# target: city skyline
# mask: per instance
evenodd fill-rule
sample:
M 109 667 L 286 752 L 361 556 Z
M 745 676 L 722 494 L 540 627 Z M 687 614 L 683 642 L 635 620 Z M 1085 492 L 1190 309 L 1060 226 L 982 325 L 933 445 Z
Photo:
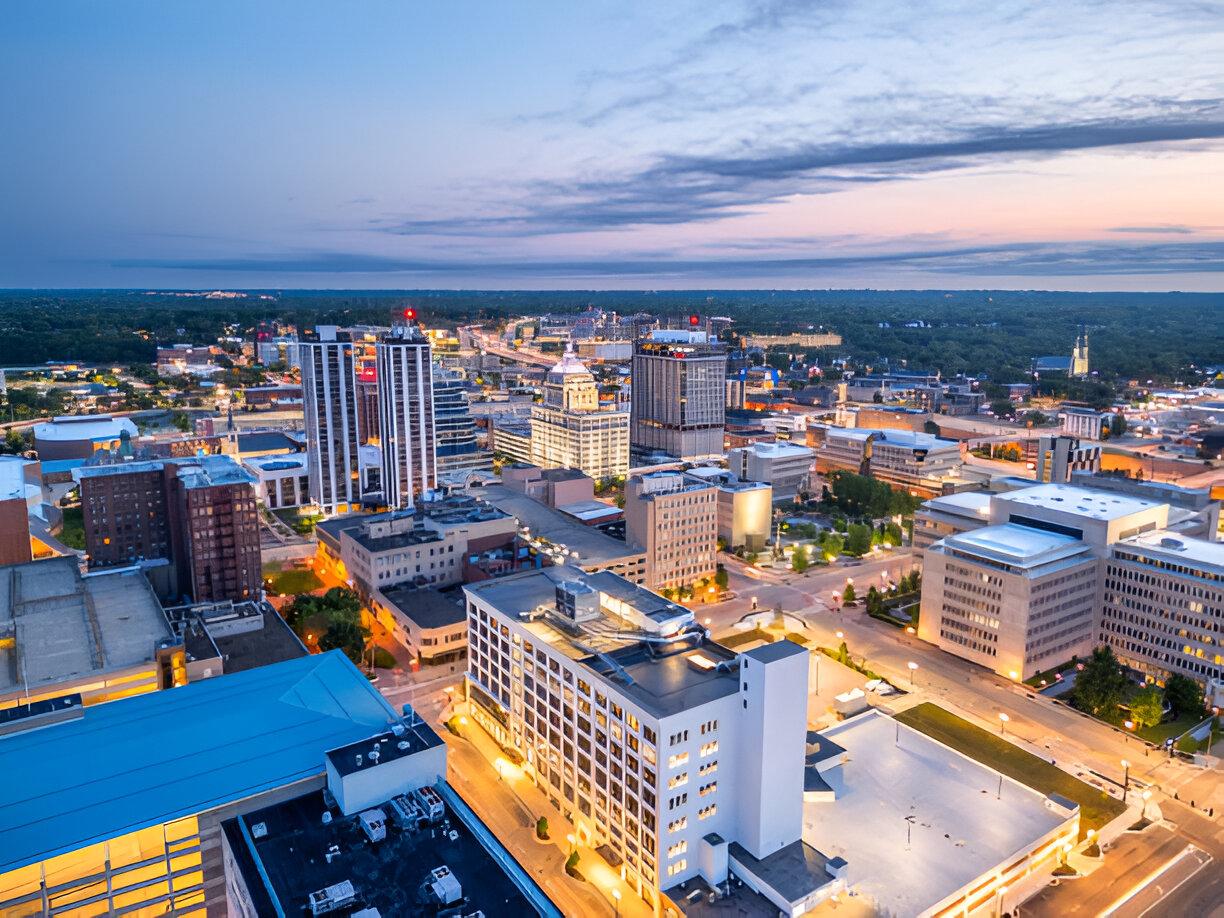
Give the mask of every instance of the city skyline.
M 887 3 L 817 4 L 788 0 L 628 10 L 618 6 L 411 8 L 385 4 L 353 12 L 316 4 L 24 4 L 9 10 L 0 63 L 7 92 L 0 111 L 20 141 L 0 152 L 0 187 L 11 215 L 0 238 L 0 287 L 503 288 L 507 289 L 765 287 L 1019 288 L 1218 291 L 1224 262 L 1224 212 L 1210 189 L 1224 177 L 1224 79 L 1214 65 L 1224 44 L 1224 12 L 1205 4 L 1000 4 L 984 10 L 946 2 L 916 13 Z

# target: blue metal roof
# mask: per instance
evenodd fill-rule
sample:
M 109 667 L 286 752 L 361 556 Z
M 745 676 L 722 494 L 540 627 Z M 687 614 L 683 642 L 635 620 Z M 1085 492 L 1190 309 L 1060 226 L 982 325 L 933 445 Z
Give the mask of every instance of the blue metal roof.
M 395 710 L 340 651 L 332 651 L 86 708 L 81 718 L 0 739 L 0 873 L 153 825 L 205 811 L 324 772 L 324 752 L 382 731 L 397 718 Z

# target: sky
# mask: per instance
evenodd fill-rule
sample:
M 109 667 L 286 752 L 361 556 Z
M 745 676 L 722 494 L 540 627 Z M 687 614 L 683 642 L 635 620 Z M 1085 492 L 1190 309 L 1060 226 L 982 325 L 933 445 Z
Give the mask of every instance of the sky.
M 1091 290 L 1224 290 L 1224 0 L 813 2 L 782 0 L 675 2 L 312 2 L 308 0 L 7 0 L 0 9 L 0 287 L 657 289 L 664 288 L 989 288 Z

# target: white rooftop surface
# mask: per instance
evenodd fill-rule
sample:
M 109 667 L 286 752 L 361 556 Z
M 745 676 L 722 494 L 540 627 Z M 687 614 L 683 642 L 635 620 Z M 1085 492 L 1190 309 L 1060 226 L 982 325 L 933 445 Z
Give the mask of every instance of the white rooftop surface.
M 1078 553 L 1085 549 L 1085 543 L 1071 536 L 1040 530 L 1016 524 L 1006 523 L 961 533 L 946 538 L 942 541 L 946 546 L 1019 566 L 1031 563 L 1051 561 L 1058 557 Z
M 27 493 L 27 488 L 24 476 L 24 467 L 30 462 L 20 457 L 12 456 L 2 456 L 0 460 L 0 500 L 26 499 Z
M 770 443 L 760 442 L 754 443 L 748 448 L 762 458 L 807 457 L 814 455 L 813 450 L 805 446 L 790 443 L 783 441 Z
M 984 518 L 988 518 L 992 495 L 986 492 L 958 492 L 931 499 L 923 504 L 924 508 L 952 513 L 958 515 L 975 515 Z
M 70 441 L 117 438 L 125 429 L 132 438 L 138 434 L 135 424 L 127 418 L 113 418 L 109 416 L 61 416 L 34 426 L 34 435 L 36 439 L 48 442 L 53 441 Z
M 1224 543 L 1192 538 L 1167 530 L 1156 530 L 1122 541 L 1118 547 L 1140 549 L 1144 554 L 1174 563 L 1190 566 L 1200 566 L 1209 567 L 1224 574 Z
M 848 863 L 848 885 L 875 899 L 877 915 L 917 915 L 989 871 L 1004 864 L 1065 821 L 1064 813 L 1046 807 L 1045 796 L 1004 776 L 1001 798 L 996 799 L 1000 774 L 949 749 L 921 733 L 901 725 L 899 746 L 894 744 L 897 728 L 894 719 L 873 710 L 821 733 L 848 751 L 846 764 L 842 766 L 845 789 L 834 803 L 805 802 L 803 839 L 827 857 L 842 856 Z M 910 850 L 906 850 L 906 817 L 913 815 Z
M 1158 507 L 1159 503 L 1101 490 L 1092 490 L 1064 484 L 1051 483 L 1022 489 L 997 495 L 997 500 L 1056 510 L 1100 520 L 1112 520 Z

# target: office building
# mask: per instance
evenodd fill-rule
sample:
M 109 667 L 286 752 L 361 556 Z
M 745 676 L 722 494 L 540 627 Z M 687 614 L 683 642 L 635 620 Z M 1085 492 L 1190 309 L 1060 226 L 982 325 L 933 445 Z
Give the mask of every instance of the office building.
M 88 705 L 171 687 L 186 681 L 182 642 L 175 637 L 145 576 L 133 569 L 81 575 L 75 557 L 55 557 L 0 568 L 0 712 L 75 695 L 78 704 Z
M 715 467 L 698 467 L 685 472 L 688 477 L 713 485 L 717 488 L 716 502 L 717 510 L 717 537 L 725 543 L 728 550 L 762 551 L 770 537 L 772 522 L 772 487 L 764 482 L 740 480 L 733 472 Z
M 469 634 L 468 693 L 472 717 L 501 743 L 521 754 L 524 769 L 573 825 L 578 839 L 595 849 L 605 845 L 628 883 L 659 913 L 684 910 L 667 893 L 697 876 L 718 888 L 733 874 L 772 894 L 787 914 L 795 914 L 830 879 L 819 854 L 801 841 L 807 707 L 792 700 L 807 698 L 808 652 L 786 640 L 739 655 L 707 639 L 692 612 L 608 572 L 591 575 L 564 566 L 466 586 Z M 781 861 L 794 866 L 782 891 L 770 886 L 771 866 Z
M 1061 432 L 1069 436 L 1087 440 L 1099 441 L 1110 423 L 1113 414 L 1086 406 L 1064 404 L 1058 413 L 1061 424 Z
M 1071 474 L 1071 484 L 1079 487 L 1129 496 L 1169 505 L 1169 527 L 1179 535 L 1214 541 L 1219 528 L 1221 509 L 1221 502 L 1212 498 L 1212 487 L 1187 488 L 1171 483 L 1137 479 L 1109 473 L 1077 472 Z
M 325 515 L 344 514 L 358 507 L 362 498 L 358 449 L 359 419 L 352 335 L 333 326 L 319 326 L 314 333 L 305 335 L 299 345 L 311 497 Z
M 1224 543 L 1187 537 L 1166 530 L 1153 530 L 1114 544 L 1104 565 L 1099 641 L 1112 647 L 1121 661 L 1159 682 L 1174 674 L 1189 676 L 1205 686 L 1209 704 L 1224 704 L 1224 653 L 1220 635 L 1224 633 Z
M 632 363 L 631 444 L 634 451 L 646 455 L 658 453 L 689 461 L 722 457 L 724 418 L 726 403 L 726 375 L 727 355 L 725 347 L 702 330 L 656 330 L 635 346 Z
M 435 369 L 433 380 L 433 402 L 435 433 L 435 452 L 438 476 L 448 473 L 492 468 L 492 454 L 478 446 L 475 424 L 470 414 L 465 380 L 454 374 Z
M 534 463 L 532 428 L 530 421 L 509 415 L 490 418 L 489 444 L 493 452 L 512 462 L 530 465 Z
M 310 893 L 329 888 L 330 870 L 352 870 L 352 862 L 336 863 L 328 847 L 343 839 L 347 858 L 358 858 L 354 843 L 362 834 L 360 813 L 383 807 L 389 816 L 398 797 L 441 799 L 442 813 L 465 823 L 464 841 L 479 834 L 490 855 L 481 865 L 491 884 L 499 884 L 499 864 L 518 866 L 445 785 L 446 747 L 410 710 L 400 716 L 343 654 L 333 651 L 84 709 L 39 729 L 12 732 L 0 739 L 0 769 L 7 778 L 0 790 L 0 914 L 17 917 L 58 914 L 173 914 L 182 916 L 299 914 L 310 910 Z M 318 885 L 305 892 L 278 884 L 284 875 L 270 864 L 261 868 L 261 844 L 277 845 L 288 820 L 274 816 L 237 825 L 236 818 L 282 804 L 309 815 L 322 840 L 292 858 Z M 363 897 L 403 895 L 391 878 L 367 870 L 348 877 Z M 396 829 L 385 832 L 390 843 L 399 835 Z M 539 894 L 527 880 L 527 893 Z
M 116 418 L 109 415 L 70 415 L 58 417 L 33 425 L 34 447 L 40 460 L 88 459 L 96 452 L 103 450 L 117 452 L 124 443 L 135 439 L 138 434 L 136 426 L 129 418 Z
M 1035 458 L 1036 479 L 1041 482 L 1070 483 L 1073 472 L 1085 472 L 1092 473 L 1100 469 L 1101 455 L 1101 445 L 1084 445 L 1078 438 L 1064 435 L 1053 436 L 1046 435 L 1039 438 Z
M 814 450 L 794 442 L 778 441 L 774 442 L 758 442 L 751 445 L 730 450 L 727 454 L 728 468 L 742 480 L 768 483 L 774 494 L 780 497 L 789 497 L 807 488 L 814 458 Z
M 532 406 L 530 423 L 532 462 L 544 468 L 575 468 L 594 479 L 622 477 L 629 473 L 629 412 L 600 409 L 599 390 L 593 376 L 570 350 L 562 358 L 549 372 L 544 381 L 543 402 Z
M 1180 529 L 1198 530 L 1204 512 L 1117 492 L 1053 483 L 1017 489 L 990 496 L 951 495 L 926 503 L 915 521 L 915 545 L 923 547 L 923 581 L 918 636 L 1008 677 L 1022 679 L 1076 655 L 1085 656 L 1109 631 L 1134 640 L 1134 628 L 1148 629 L 1131 614 L 1122 632 L 1102 625 L 1102 600 L 1110 593 L 1105 584 L 1119 579 L 1107 573 L 1115 555 L 1138 538 L 1150 549 L 1152 532 L 1196 547 L 1200 542 L 1181 536 Z
M 465 658 L 467 643 L 466 613 L 462 599 L 432 589 L 408 585 L 375 589 L 370 599 L 370 610 L 374 618 L 402 646 L 409 650 L 421 664 L 430 665 L 451 663 Z
M 675 472 L 659 472 L 631 477 L 626 485 L 625 500 L 626 542 L 645 553 L 646 569 L 645 585 L 650 589 L 658 590 L 692 586 L 696 581 L 713 577 L 716 571 L 718 523 L 717 488 L 710 483 Z
M 874 430 L 870 429 L 829 427 L 824 430 L 824 438 L 815 455 L 815 469 L 821 475 L 840 470 L 874 477 L 899 490 L 905 490 L 919 496 L 932 497 L 941 494 L 946 484 L 958 478 L 963 466 L 963 445 L 956 441 L 910 430 L 892 429 Z
M 191 460 L 156 460 L 77 468 L 72 474 L 80 487 L 87 554 L 91 569 L 136 565 L 143 567 L 160 594 L 171 599 L 185 594 L 196 602 L 259 598 L 261 587 L 260 535 L 254 477 L 228 456 L 206 456 Z
M 258 495 L 268 509 L 303 507 L 312 504 L 309 488 L 309 454 L 304 452 L 269 456 L 243 460 L 243 466 L 255 477 Z
M 380 432 L 383 499 L 388 506 L 399 509 L 410 508 L 422 493 L 434 489 L 436 482 L 435 436 L 431 350 L 429 340 L 410 317 L 406 324 L 398 325 L 380 338 L 376 347 L 380 421 Z

